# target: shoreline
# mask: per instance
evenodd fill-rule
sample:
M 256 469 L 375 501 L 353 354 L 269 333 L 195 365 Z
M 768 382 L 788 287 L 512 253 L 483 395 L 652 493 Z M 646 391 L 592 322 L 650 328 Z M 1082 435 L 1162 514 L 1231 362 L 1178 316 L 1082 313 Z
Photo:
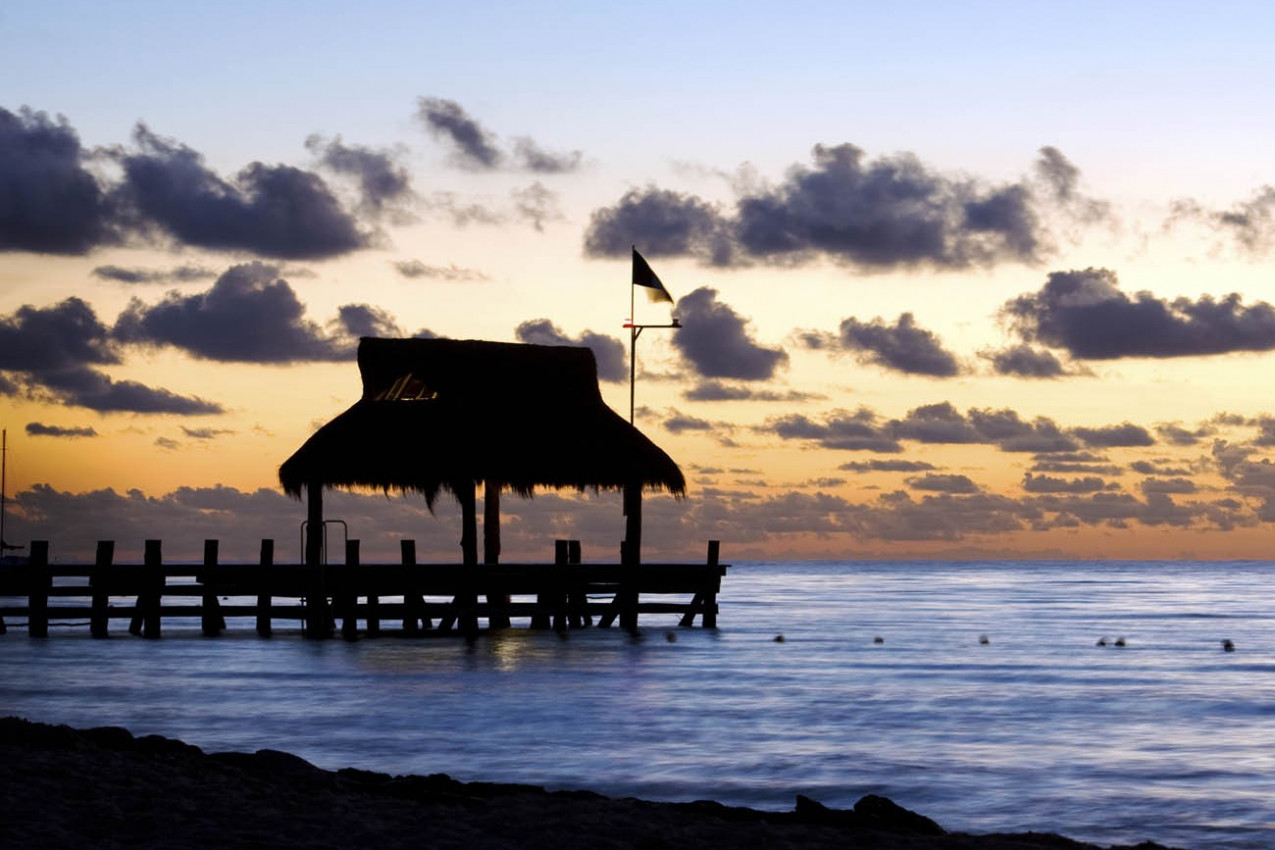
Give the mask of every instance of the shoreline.
M 879 796 L 864 797 L 851 809 L 832 809 L 799 795 L 792 811 L 772 812 L 705 801 L 678 803 L 607 797 L 590 791 L 549 791 L 534 785 L 457 781 L 444 774 L 398 776 L 353 768 L 325 771 L 294 755 L 269 749 L 251 753 L 206 753 L 191 744 L 157 735 L 137 736 L 118 726 L 78 730 L 8 716 L 0 719 L 0 845 L 51 848 L 222 848 L 229 846 L 315 850 L 362 845 L 383 848 L 581 848 L 772 848 L 896 850 L 1101 850 L 1100 846 L 1047 833 L 1001 834 L 948 833 L 931 820 Z M 1136 850 L 1173 850 L 1145 841 Z

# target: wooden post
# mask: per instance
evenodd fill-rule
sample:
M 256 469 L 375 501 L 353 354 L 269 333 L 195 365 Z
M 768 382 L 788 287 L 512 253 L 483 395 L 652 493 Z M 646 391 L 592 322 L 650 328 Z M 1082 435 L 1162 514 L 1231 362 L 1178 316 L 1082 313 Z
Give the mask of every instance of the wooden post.
M 358 634 L 357 625 L 357 595 L 354 582 L 359 562 L 360 540 L 355 539 L 345 541 L 345 564 L 342 578 L 338 583 L 338 594 L 337 607 L 343 619 L 342 636 L 348 640 L 356 639 Z
M 274 543 L 273 539 L 262 539 L 260 550 L 260 570 L 263 593 L 259 593 L 257 600 L 256 631 L 259 636 L 268 637 L 272 635 L 272 596 L 269 590 L 272 583 L 271 569 L 273 565 Z
M 567 540 L 555 540 L 555 564 L 551 583 L 548 590 L 552 613 L 552 626 L 555 631 L 565 632 L 568 627 L 566 605 L 566 587 L 565 576 L 568 563 L 569 546 Z
M 588 596 L 586 591 L 580 581 L 580 575 L 578 571 L 572 571 L 572 575 L 578 580 L 569 585 L 567 590 L 568 594 L 569 624 L 571 628 L 588 627 L 592 625 L 592 619 L 587 610 Z M 580 566 L 582 558 L 580 540 L 567 540 L 567 564 L 571 566 Z
M 366 630 L 370 637 L 380 636 L 380 610 L 378 589 L 375 584 L 375 577 L 370 576 L 366 579 L 369 591 L 366 597 L 367 601 Z M 359 567 L 359 557 L 357 547 L 354 553 L 353 567 Z M 355 581 L 358 570 L 354 569 L 350 574 L 350 580 Z M 347 546 L 347 569 L 351 564 Z
M 109 599 L 107 590 L 108 574 L 113 560 L 114 540 L 97 541 L 94 567 L 90 577 L 90 584 L 93 588 L 90 626 L 91 634 L 94 638 L 106 638 L 109 632 L 108 627 Z
M 498 565 L 501 550 L 500 533 L 500 494 L 502 486 L 501 482 L 489 478 L 484 480 L 483 560 L 484 567 Z M 492 586 L 489 581 L 485 581 L 488 610 L 488 624 L 491 629 L 509 628 L 511 624 L 507 611 L 509 597 L 498 587 Z M 483 570 L 489 575 L 489 571 Z
M 637 574 L 641 561 L 642 511 L 642 486 L 640 482 L 633 482 L 624 488 L 623 496 L 624 512 L 626 519 L 626 531 L 625 544 L 622 548 L 622 562 L 620 596 L 620 627 L 630 631 L 636 630 L 638 625 L 637 604 L 638 606 Z
M 204 636 L 218 636 L 226 627 L 225 620 L 221 613 L 217 592 L 215 577 L 218 561 L 219 540 L 207 538 L 204 542 L 204 559 L 201 580 L 204 585 L 204 591 L 201 602 L 201 629 Z
M 306 637 L 313 639 L 326 639 L 332 635 L 332 621 L 328 610 L 325 568 L 323 561 L 323 505 L 322 484 L 312 480 L 306 485 L 307 497 L 307 514 L 305 544 L 306 590 L 304 617 L 304 632 Z
M 457 626 L 464 635 L 472 635 L 477 633 L 477 575 L 478 556 L 477 549 L 476 489 L 473 479 L 455 482 L 453 486 L 456 497 L 462 508 L 462 532 L 461 543 L 463 563 L 466 569 L 465 588 L 454 600 L 457 616 Z
M 30 542 L 29 565 L 32 570 L 28 604 L 28 637 L 48 637 L 48 609 L 49 588 L 52 583 L 52 576 L 48 564 L 48 541 L 37 541 Z
M 163 589 L 165 584 L 162 561 L 162 540 L 146 540 L 144 552 L 144 573 L 145 593 L 139 595 L 137 603 L 143 617 L 142 636 L 149 639 L 157 639 L 161 637 L 161 610 Z
M 715 589 L 711 589 L 705 593 L 705 602 L 701 620 L 702 628 L 716 628 L 718 607 Z M 710 566 L 718 567 L 719 561 L 720 541 L 711 539 L 708 543 L 707 562 Z M 713 586 L 715 588 L 720 585 L 720 575 Z
M 416 568 L 416 555 L 415 540 L 402 539 L 400 543 L 402 564 L 408 577 L 405 588 L 403 630 L 406 635 L 417 635 L 420 628 L 429 629 L 432 625 L 424 609 L 424 601 L 419 591 L 418 578 Z

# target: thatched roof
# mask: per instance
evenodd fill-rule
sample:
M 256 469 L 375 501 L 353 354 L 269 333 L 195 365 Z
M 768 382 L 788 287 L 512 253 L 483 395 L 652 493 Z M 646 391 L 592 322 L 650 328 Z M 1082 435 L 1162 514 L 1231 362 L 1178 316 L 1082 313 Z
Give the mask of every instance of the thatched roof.
M 529 496 L 535 487 L 618 490 L 632 482 L 682 495 L 686 484 L 680 469 L 667 454 L 605 404 L 598 389 L 595 358 L 589 349 L 465 340 L 363 338 L 357 356 L 363 383 L 363 398 L 320 429 L 279 468 L 283 490 L 298 498 L 305 485 L 421 492 L 431 505 L 440 489 L 452 490 L 452 484 L 493 480 Z

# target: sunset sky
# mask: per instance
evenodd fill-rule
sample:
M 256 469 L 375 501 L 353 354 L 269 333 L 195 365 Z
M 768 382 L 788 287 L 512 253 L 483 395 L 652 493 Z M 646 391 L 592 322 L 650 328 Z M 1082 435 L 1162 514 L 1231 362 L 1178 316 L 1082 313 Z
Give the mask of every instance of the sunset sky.
M 276 468 L 319 426 L 359 397 L 354 350 L 359 335 L 444 337 L 587 345 L 595 351 L 609 406 L 627 416 L 630 246 L 636 244 L 673 295 L 682 331 L 648 330 L 638 348 L 637 424 L 686 471 L 688 498 L 649 497 L 645 551 L 659 559 L 701 558 L 705 540 L 721 538 L 726 559 L 964 557 L 1269 558 L 1275 539 L 1275 404 L 1269 396 L 1275 343 L 1275 212 L 1274 7 L 1264 3 L 395 3 L 90 3 L 50 0 L 0 9 L 0 424 L 8 430 L 8 541 L 50 540 L 54 557 L 78 558 L 109 537 L 126 557 L 157 536 L 174 556 L 198 556 L 204 537 L 221 538 L 227 557 L 250 557 L 268 536 L 291 558 L 305 508 L 279 491 Z M 550 492 L 504 502 L 507 557 L 548 558 L 554 537 L 581 538 L 587 557 L 616 560 L 623 527 L 618 496 Z M 435 557 L 457 556 L 455 508 L 376 493 L 332 498 L 329 508 L 373 554 L 391 555 L 404 535 Z M 638 321 L 667 323 L 669 305 L 638 302 Z

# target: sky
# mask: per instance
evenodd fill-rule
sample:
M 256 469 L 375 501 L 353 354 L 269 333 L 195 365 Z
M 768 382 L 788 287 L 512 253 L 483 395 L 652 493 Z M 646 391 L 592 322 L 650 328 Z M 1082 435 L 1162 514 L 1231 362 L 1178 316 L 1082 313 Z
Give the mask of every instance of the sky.
M 1267 558 L 1275 540 L 1275 405 L 1266 394 L 1275 346 L 1275 110 L 1270 109 L 1275 9 L 1264 3 L 631 3 L 47 3 L 0 8 L 0 424 L 7 430 L 7 541 L 50 540 L 53 558 L 84 558 L 105 538 L 126 558 L 157 537 L 173 557 L 198 557 L 204 538 L 221 538 L 224 558 L 252 558 L 262 537 L 279 539 L 281 560 L 297 547 L 304 506 L 281 493 L 276 470 L 317 428 L 357 400 L 359 336 L 432 336 L 588 346 L 595 352 L 605 401 L 628 415 L 630 246 L 642 252 L 677 303 L 637 303 L 637 322 L 683 326 L 644 332 L 637 350 L 636 424 L 685 470 L 687 497 L 648 496 L 643 547 L 650 558 L 699 560 L 708 539 L 722 540 L 724 558 Z M 618 495 L 550 491 L 502 501 L 505 557 L 547 560 L 555 537 L 581 539 L 586 558 L 616 560 L 624 525 Z M 422 557 L 457 557 L 456 507 L 443 499 L 432 516 L 419 497 L 335 494 L 326 505 L 372 557 L 395 555 L 400 537 L 416 538 Z

